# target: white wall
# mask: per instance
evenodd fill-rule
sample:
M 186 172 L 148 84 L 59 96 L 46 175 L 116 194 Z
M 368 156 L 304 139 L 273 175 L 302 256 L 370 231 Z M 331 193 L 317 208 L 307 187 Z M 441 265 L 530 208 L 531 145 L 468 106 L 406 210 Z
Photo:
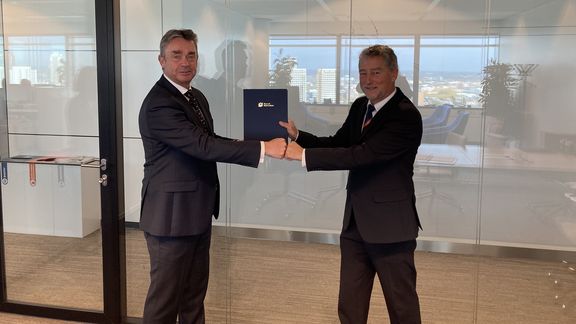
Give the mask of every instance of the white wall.
M 505 63 L 520 64 L 538 64 L 532 75 L 528 76 L 525 101 L 525 109 L 530 112 L 534 126 L 532 133 L 537 146 L 542 146 L 544 133 L 563 133 L 576 135 L 574 124 L 576 117 L 576 90 L 576 63 L 574 59 L 576 55 L 576 29 L 573 24 L 576 19 L 576 2 L 568 0 L 551 2 L 534 10 L 523 13 L 496 25 L 493 30 L 502 35 L 501 61 Z
M 227 40 L 237 40 L 248 44 L 248 76 L 239 82 L 246 85 L 257 84 L 263 85 L 263 77 L 255 73 L 255 64 L 258 71 L 262 71 L 261 67 L 265 66 L 267 72 L 267 63 L 262 61 L 263 56 L 267 59 L 267 48 L 264 56 L 261 52 L 262 44 L 267 45 L 267 37 L 262 37 L 262 23 L 256 26 L 254 21 L 245 15 L 232 12 L 221 5 L 210 1 L 193 1 L 126 0 L 121 2 L 122 60 L 123 100 L 125 176 L 126 221 L 139 222 L 141 180 L 143 176 L 144 155 L 138 128 L 138 115 L 141 103 L 149 90 L 161 75 L 161 69 L 157 59 L 160 39 L 165 32 L 170 29 L 190 28 L 198 34 L 199 70 L 194 84 L 201 89 L 209 99 L 217 133 L 228 136 L 241 136 L 242 130 L 237 123 L 231 124 L 230 118 L 242 119 L 241 103 L 231 100 L 239 90 L 223 84 L 219 85 L 215 80 L 221 78 L 221 80 L 232 79 L 230 67 L 227 71 L 225 65 L 235 65 L 243 62 L 222 62 L 222 52 L 232 58 L 232 48 L 227 48 Z M 222 185 L 226 186 L 226 177 L 221 177 Z M 221 201 L 226 202 L 226 190 Z M 251 55 L 255 55 L 259 60 L 253 60 Z M 255 50 L 250 44 L 258 46 Z M 217 85 L 210 88 L 206 85 Z
M 576 118 L 571 103 L 575 102 L 573 58 L 576 50 L 572 28 L 575 24 L 574 1 L 539 2 L 538 6 L 520 2 L 487 2 L 446 0 L 430 7 L 414 3 L 401 2 L 378 15 L 379 19 L 365 19 L 376 16 L 360 0 L 331 3 L 328 9 L 301 3 L 285 7 L 286 3 L 266 8 L 259 2 L 232 1 L 221 4 L 209 1 L 188 2 L 184 1 L 125 0 L 123 4 L 123 64 L 127 221 L 138 221 L 143 157 L 137 125 L 137 116 L 142 99 L 161 73 L 156 59 L 159 39 L 168 28 L 191 28 L 199 34 L 200 71 L 195 83 L 209 98 L 218 134 L 242 138 L 242 88 L 266 87 L 268 70 L 268 33 L 306 36 L 315 35 L 413 35 L 502 35 L 499 61 L 513 63 L 535 63 L 540 64 L 529 81 L 526 101 L 527 111 L 532 113 L 523 143 L 531 143 L 541 149 L 541 134 L 548 131 L 571 132 Z M 514 165 L 507 171 L 508 181 L 502 183 L 499 169 L 481 168 L 483 164 L 492 165 L 492 153 L 485 157 L 473 155 L 474 167 L 451 171 L 454 177 L 432 174 L 417 177 L 417 192 L 423 196 L 418 205 L 424 225 L 423 238 L 476 241 L 478 234 L 476 224 L 481 224 L 482 240 L 507 244 L 527 244 L 532 240 L 534 244 L 568 246 L 574 239 L 557 230 L 545 235 L 539 235 L 541 212 L 532 211 L 535 194 L 542 200 L 562 203 L 563 191 L 555 185 L 553 173 L 542 173 L 535 169 L 527 178 L 524 165 Z M 276 228 L 293 228 L 315 231 L 337 231 L 340 226 L 345 193 L 346 172 L 306 173 L 300 166 L 284 161 L 269 161 L 256 170 L 233 166 L 219 165 L 223 189 L 222 210 L 227 212 L 225 220 L 237 225 Z M 470 143 L 481 144 L 465 150 L 463 154 L 483 154 L 484 117 L 479 110 L 473 110 L 465 133 Z M 509 210 L 508 222 L 523 224 L 502 233 L 502 212 Z M 224 46 L 230 40 L 239 41 L 247 47 L 248 60 L 245 51 Z M 426 199 L 430 186 L 444 198 Z M 323 126 L 311 124 L 313 131 L 323 132 Z M 226 63 L 220 62 L 223 49 L 227 58 Z M 241 78 L 236 77 L 247 67 L 248 73 Z M 533 186 L 525 186 L 526 179 L 536 182 Z M 521 202 L 511 203 L 519 193 Z M 562 215 L 556 215 L 555 221 L 562 222 Z M 503 162 L 509 154 L 503 153 Z

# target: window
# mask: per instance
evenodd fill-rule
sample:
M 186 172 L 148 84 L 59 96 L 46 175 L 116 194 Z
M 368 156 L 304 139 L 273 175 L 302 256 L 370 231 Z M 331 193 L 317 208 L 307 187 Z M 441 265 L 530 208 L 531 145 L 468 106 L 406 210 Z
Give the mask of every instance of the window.
M 467 36 L 426 36 L 368 37 L 357 36 L 352 38 L 331 36 L 327 37 L 276 36 L 270 37 L 270 72 L 274 71 L 276 63 L 283 58 L 293 59 L 296 63 L 291 72 L 290 85 L 299 87 L 301 102 L 324 104 L 349 104 L 362 94 L 359 85 L 357 59 L 362 49 L 373 44 L 386 44 L 393 48 L 397 56 L 400 71 L 397 86 L 419 106 L 435 106 L 446 103 L 463 108 L 480 108 L 479 95 L 481 91 L 482 69 L 486 63 L 497 57 L 498 38 L 494 36 L 490 37 L 469 35 Z
M 301 102 L 314 103 L 336 103 L 336 77 L 337 73 L 336 56 L 337 41 L 336 37 L 305 37 L 275 36 L 270 39 L 269 62 L 269 68 L 271 73 L 275 70 L 276 64 L 284 58 L 295 58 L 296 62 L 291 72 L 291 78 L 290 85 L 299 87 L 299 96 Z M 276 86 L 288 86 L 284 84 L 276 84 Z
M 484 65 L 492 58 L 496 57 L 497 37 L 469 36 L 443 36 L 439 37 L 433 36 L 423 36 L 420 41 L 420 65 L 418 96 L 418 106 L 435 106 L 443 104 L 450 104 L 456 107 L 473 108 L 480 108 L 479 97 L 481 90 L 482 70 Z
M 398 60 L 399 72 L 399 79 L 403 77 L 404 84 L 397 84 L 406 95 L 411 98 L 412 96 L 414 69 L 414 37 L 392 37 L 380 38 L 357 37 L 350 39 L 343 39 L 342 45 L 341 65 L 347 80 L 349 80 L 349 84 L 344 84 L 345 80 L 342 80 L 344 93 L 342 103 L 351 103 L 358 97 L 363 94 L 358 84 L 359 82 L 358 59 L 359 55 L 363 49 L 369 46 L 377 44 L 385 44 L 393 48 Z

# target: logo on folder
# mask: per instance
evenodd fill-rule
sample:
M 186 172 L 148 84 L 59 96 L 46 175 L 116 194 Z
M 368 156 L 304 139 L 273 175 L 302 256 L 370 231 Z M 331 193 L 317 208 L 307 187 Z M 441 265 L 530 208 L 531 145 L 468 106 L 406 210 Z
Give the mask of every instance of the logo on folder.
M 287 89 L 244 89 L 244 140 L 262 140 L 266 141 L 275 138 L 287 138 L 287 131 L 279 125 L 279 121 L 288 121 L 288 93 Z
M 267 108 L 271 107 L 270 108 L 275 106 L 275 105 L 269 102 L 258 102 L 258 107 L 261 108 Z

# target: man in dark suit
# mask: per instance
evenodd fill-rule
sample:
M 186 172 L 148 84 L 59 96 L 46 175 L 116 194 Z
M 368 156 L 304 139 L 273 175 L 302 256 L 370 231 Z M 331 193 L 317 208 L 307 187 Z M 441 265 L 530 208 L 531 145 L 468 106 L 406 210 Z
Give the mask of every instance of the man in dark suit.
M 422 123 L 420 113 L 410 100 L 394 85 L 398 74 L 397 59 L 392 49 L 382 45 L 374 45 L 363 50 L 359 58 L 360 84 L 365 95 L 354 102 L 344 123 L 334 136 L 318 137 L 306 132 L 298 130 L 292 121 L 281 123 L 287 130 L 292 141 L 288 147 L 284 158 L 301 161 L 308 171 L 325 170 L 350 170 L 347 185 L 347 196 L 340 242 L 341 254 L 341 267 L 338 312 L 341 323 L 359 324 L 367 322 L 370 299 L 375 273 L 379 277 L 392 324 L 409 324 L 421 322 L 418 296 L 416 290 L 416 271 L 414 263 L 414 252 L 420 224 L 415 205 L 413 174 L 413 165 L 422 136 Z
M 144 308 L 144 323 L 175 323 L 177 316 L 180 323 L 204 323 L 204 300 L 207 289 L 209 269 L 209 254 L 212 216 L 218 217 L 219 207 L 219 184 L 216 162 L 225 162 L 254 167 L 263 161 L 265 155 L 282 158 L 286 148 L 285 139 L 275 139 L 267 142 L 249 141 L 238 141 L 224 138 L 215 134 L 207 100 L 201 92 L 189 86 L 196 73 L 197 63 L 197 36 L 192 30 L 169 30 L 161 39 L 159 59 L 163 74 L 144 99 L 139 116 L 139 125 L 145 153 L 144 176 L 143 180 L 140 227 L 144 231 L 150 257 L 150 285 Z

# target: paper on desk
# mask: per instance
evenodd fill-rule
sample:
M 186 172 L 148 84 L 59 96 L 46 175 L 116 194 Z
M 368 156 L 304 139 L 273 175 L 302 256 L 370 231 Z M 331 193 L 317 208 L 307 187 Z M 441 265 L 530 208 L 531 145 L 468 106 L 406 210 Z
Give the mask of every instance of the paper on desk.
M 433 164 L 439 164 L 454 165 L 456 162 L 456 158 L 452 156 L 439 155 L 427 154 L 417 154 L 416 159 L 417 162 L 421 162 Z

